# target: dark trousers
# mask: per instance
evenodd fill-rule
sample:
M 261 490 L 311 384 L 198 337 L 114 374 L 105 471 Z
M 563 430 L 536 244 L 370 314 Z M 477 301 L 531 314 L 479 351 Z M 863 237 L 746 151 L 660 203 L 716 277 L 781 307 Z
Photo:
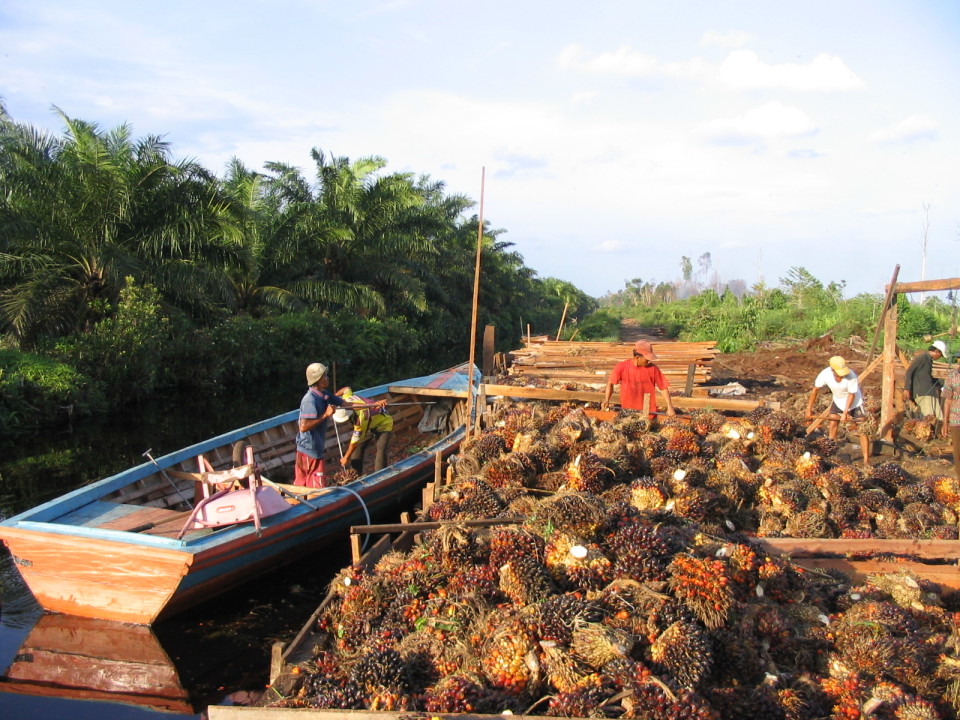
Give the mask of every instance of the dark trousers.
M 368 447 L 375 446 L 376 451 L 374 471 L 380 470 L 387 466 L 388 451 L 391 432 L 371 432 L 368 437 L 354 453 L 350 463 L 351 468 L 355 470 L 359 476 L 363 474 L 364 461 Z
M 960 425 L 949 425 L 955 473 L 958 480 L 960 478 Z

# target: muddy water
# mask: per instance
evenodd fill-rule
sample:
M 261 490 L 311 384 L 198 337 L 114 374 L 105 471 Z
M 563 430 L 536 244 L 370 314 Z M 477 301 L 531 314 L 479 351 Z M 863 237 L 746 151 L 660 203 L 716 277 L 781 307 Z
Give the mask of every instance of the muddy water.
M 262 578 L 155 626 L 150 634 L 128 626 L 92 627 L 81 619 L 45 617 L 22 582 L 5 549 L 0 551 L 0 717 L 6 720 L 68 718 L 72 720 L 199 717 L 208 705 L 242 700 L 246 694 L 263 692 L 268 679 L 270 650 L 274 640 L 290 641 L 321 600 L 331 577 L 350 560 L 345 542 Z M 198 400 L 193 407 L 179 403 L 176 410 L 148 406 L 110 426 L 78 421 L 54 431 L 6 444 L 0 453 L 0 512 L 5 518 L 81 485 L 143 461 L 142 453 L 150 449 L 155 457 L 211 436 L 294 408 L 300 398 L 260 398 L 254 403 Z M 174 689 L 166 688 L 162 697 L 144 687 L 144 679 L 123 680 L 125 669 L 145 660 L 157 672 L 156 663 Z M 96 658 L 87 658 L 75 649 L 100 644 L 105 648 Z M 62 647 L 50 651 L 51 636 L 66 638 Z M 124 703 L 104 699 L 123 695 Z

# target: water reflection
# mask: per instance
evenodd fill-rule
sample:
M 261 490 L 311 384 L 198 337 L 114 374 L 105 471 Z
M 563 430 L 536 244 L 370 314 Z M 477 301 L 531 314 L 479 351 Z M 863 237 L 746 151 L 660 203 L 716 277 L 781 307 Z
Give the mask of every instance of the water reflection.
M 195 709 L 173 663 L 150 628 L 98 620 L 50 614 L 40 616 L 25 638 L 6 670 L 0 688 L 15 705 L 19 695 L 33 696 L 28 702 L 31 716 L 36 718 L 36 709 L 43 707 L 43 698 L 57 698 L 60 706 L 67 700 L 95 701 L 134 705 L 147 710 L 163 711 L 168 718 L 170 713 L 188 717 L 195 716 Z
M 275 640 L 290 641 L 323 597 L 331 577 L 350 560 L 347 543 L 323 550 L 316 558 L 300 561 L 149 628 L 42 612 L 22 582 L 7 552 L 0 553 L 3 600 L 0 632 L 0 716 L 6 720 L 24 718 L 85 720 L 151 718 L 198 719 L 209 704 L 227 704 L 232 696 L 256 695 L 263 691 L 268 679 L 271 646 Z

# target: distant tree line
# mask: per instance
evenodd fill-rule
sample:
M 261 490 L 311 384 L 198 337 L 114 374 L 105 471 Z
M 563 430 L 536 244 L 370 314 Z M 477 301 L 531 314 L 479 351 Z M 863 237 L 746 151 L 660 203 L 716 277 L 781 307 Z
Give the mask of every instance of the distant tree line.
M 443 183 L 424 175 L 386 171 L 387 161 L 377 155 L 354 160 L 311 149 L 312 176 L 281 162 L 268 162 L 258 171 L 232 159 L 221 178 L 196 161 L 173 159 L 170 145 L 157 135 L 136 139 L 126 124 L 107 131 L 57 111 L 65 130 L 57 136 L 13 120 L 0 104 L 0 430 L 42 423 L 52 398 L 80 409 L 105 410 L 160 392 L 233 390 L 266 381 L 300 387 L 303 366 L 314 359 L 350 365 L 351 382 L 364 385 L 463 362 L 468 354 L 479 219 L 468 196 L 447 193 Z M 564 312 L 571 323 L 595 310 L 597 302 L 568 282 L 539 276 L 486 220 L 483 226 L 477 333 L 494 324 L 500 349 L 514 347 L 528 326 L 541 333 L 557 326 Z
M 628 281 L 623 289 L 600 298 L 601 311 L 581 322 L 581 336 L 585 339 L 614 338 L 623 317 L 633 318 L 643 326 L 661 328 L 666 335 L 686 341 L 715 341 L 722 352 L 736 352 L 754 349 L 760 342 L 811 338 L 829 334 L 839 340 L 859 336 L 871 343 L 876 334 L 884 299 L 881 294 L 863 294 L 844 299 L 845 281 L 823 283 L 803 267 L 791 267 L 775 288 L 760 282 L 748 288 L 743 281 L 720 282 L 714 275 L 709 283 L 702 282 L 710 263 L 708 253 L 699 259 L 700 279 L 694 275 L 692 262 L 687 256 L 681 259 L 681 278 L 672 282 L 645 281 L 639 278 Z M 957 298 L 949 292 L 945 300 L 933 295 L 915 303 L 906 295 L 898 295 L 899 339 L 904 348 L 915 349 L 928 346 L 930 336 L 957 330 Z M 952 352 L 957 353 L 956 338 L 945 337 Z

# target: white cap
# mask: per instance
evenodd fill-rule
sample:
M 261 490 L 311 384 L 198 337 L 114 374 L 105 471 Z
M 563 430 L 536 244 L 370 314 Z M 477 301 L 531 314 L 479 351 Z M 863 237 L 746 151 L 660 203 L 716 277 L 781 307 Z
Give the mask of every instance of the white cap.
M 932 342 L 932 346 L 940 351 L 943 356 L 947 356 L 947 349 L 945 343 L 940 340 Z
M 333 417 L 334 421 L 339 424 L 348 421 L 352 417 L 353 411 L 347 408 L 341 407 L 334 412 Z
M 306 367 L 306 378 L 308 386 L 312 386 L 318 382 L 327 372 L 327 367 L 321 363 L 312 363 Z

